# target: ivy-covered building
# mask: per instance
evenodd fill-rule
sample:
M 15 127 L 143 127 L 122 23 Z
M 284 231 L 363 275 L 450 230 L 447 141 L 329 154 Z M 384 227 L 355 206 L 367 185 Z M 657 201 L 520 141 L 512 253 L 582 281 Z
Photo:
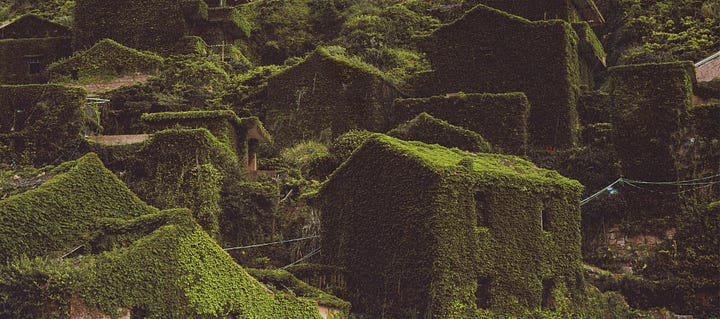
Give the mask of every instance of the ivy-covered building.
M 321 318 L 316 299 L 295 296 L 284 291 L 271 292 L 243 269 L 200 227 L 187 209 L 173 209 L 161 211 L 144 203 L 107 169 L 95 154 L 88 154 L 74 161 L 64 163 L 49 173 L 53 176 L 37 188 L 0 200 L 0 260 L 16 266 L 16 272 L 4 267 L 0 290 L 4 296 L 0 302 L 5 310 L 12 309 L 14 317 L 41 318 L 66 318 L 78 299 L 92 311 L 117 317 L 129 313 L 134 318 Z M 329 295 L 317 295 L 318 299 L 331 300 L 340 305 L 345 303 Z
M 583 188 L 579 183 L 514 156 L 466 152 L 418 142 L 407 142 L 377 133 L 355 151 L 351 157 L 334 172 L 319 192 L 318 203 L 323 212 L 322 243 L 324 261 L 345 270 L 348 298 L 357 312 L 373 318 L 469 318 L 478 315 L 507 317 L 532 312 L 577 311 L 586 290 L 581 268 L 579 199 Z
M 481 4 L 470 10 L 461 18 L 441 27 L 422 40 L 421 44 L 434 70 L 425 74 L 419 85 L 421 94 L 427 96 L 458 92 L 485 93 L 525 92 L 531 104 L 529 122 L 530 143 L 535 146 L 560 148 L 573 146 L 578 139 L 578 118 L 576 108 L 578 97 L 583 91 L 594 86 L 593 71 L 604 68 L 605 54 L 600 43 L 587 23 L 571 17 L 573 10 L 567 1 L 488 1 L 490 5 L 496 5 L 513 13 Z M 530 17 L 539 21 L 532 21 L 518 15 Z M 552 18 L 563 18 L 564 20 L 548 20 Z M 556 12 L 548 15 L 548 10 Z M 557 10 L 549 10 L 558 6 Z
M 419 141 L 429 144 L 438 144 L 449 148 L 453 147 L 472 152 L 478 152 L 487 153 L 492 152 L 492 148 L 488 142 L 480 135 L 474 132 L 459 126 L 453 125 L 445 121 L 423 112 L 415 118 L 400 125 L 387 133 L 388 135 L 399 139 L 411 141 Z
M 0 27 L 0 77 L 0 84 L 17 84 L 40 83 L 46 82 L 47 76 L 45 69 L 49 64 L 72 53 L 70 42 L 71 38 L 70 30 L 66 27 L 49 21 L 34 15 L 25 15 L 7 24 Z
M 614 144 L 623 177 L 640 181 L 669 182 L 705 176 L 692 176 L 694 170 L 683 170 L 682 153 L 695 152 L 696 144 L 687 133 L 689 127 L 688 112 L 692 105 L 692 96 L 693 86 L 696 82 L 692 63 L 686 62 L 666 63 L 616 66 L 610 69 L 610 97 L 614 105 L 612 117 Z M 657 217 L 672 216 L 680 212 L 681 194 L 679 189 L 665 186 L 660 188 L 640 189 L 629 189 L 624 192 L 628 203 L 628 215 L 635 220 Z
M 84 128 L 94 120 L 88 117 L 84 111 L 85 107 L 85 90 L 77 88 L 71 88 L 58 85 L 34 85 L 0 85 L 0 163 L 24 165 L 38 165 L 57 164 L 65 160 L 70 160 L 82 143 Z
M 489 94 L 469 93 L 449 94 L 441 96 L 434 96 L 423 98 L 399 98 L 393 101 L 393 105 L 391 111 L 390 122 L 398 124 L 409 120 L 423 112 L 479 134 L 493 145 L 495 151 L 499 153 L 519 155 L 525 155 L 528 147 L 528 120 L 531 107 L 527 97 L 524 93 L 516 92 L 515 93 Z
M 86 50 L 79 51 L 67 58 L 49 65 L 48 70 L 50 80 L 55 83 L 70 82 L 77 82 L 84 83 L 107 80 L 126 75 L 147 74 L 156 74 L 163 62 L 161 57 L 151 52 L 135 50 L 110 39 L 103 39 Z
M 193 129 L 205 128 L 219 141 L 227 146 L 237 157 L 244 168 L 250 174 L 257 170 L 257 150 L 260 142 L 272 142 L 272 138 L 257 117 L 240 118 L 232 111 L 226 110 L 218 111 L 197 111 L 175 112 L 145 113 L 141 118 L 157 131 L 174 128 Z
M 73 45 L 76 50 L 86 49 L 104 38 L 109 38 L 125 45 L 136 49 L 157 51 L 163 53 L 184 52 L 183 45 L 194 42 L 187 39 L 199 34 L 208 43 L 219 44 L 249 35 L 249 26 L 233 7 L 222 6 L 224 1 L 213 1 L 211 7 L 204 0 L 166 0 L 150 2 L 139 0 L 106 1 L 100 0 L 80 0 L 76 2 L 73 35 Z
M 269 78 L 259 116 L 278 139 L 280 145 L 287 145 L 300 140 L 314 138 L 326 133 L 334 137 L 353 129 L 365 129 L 373 131 L 385 131 L 389 129 L 387 121 L 389 109 L 394 99 L 402 96 L 401 92 L 379 72 L 359 62 L 332 55 L 325 48 L 318 48 L 300 63 Z

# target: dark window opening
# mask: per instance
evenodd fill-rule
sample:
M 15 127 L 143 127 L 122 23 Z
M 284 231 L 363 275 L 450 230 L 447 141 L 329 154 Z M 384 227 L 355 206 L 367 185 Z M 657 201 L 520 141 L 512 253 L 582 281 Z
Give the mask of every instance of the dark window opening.
M 480 309 L 487 309 L 490 307 L 491 295 L 491 291 L 490 289 L 491 285 L 491 281 L 489 277 L 484 277 L 482 276 L 477 279 L 477 289 L 475 293 L 477 308 Z
M 541 220 L 542 230 L 547 231 L 551 230 L 550 229 L 551 218 L 550 217 L 548 204 L 547 200 L 543 202 L 541 209 Z
M 542 302 L 541 307 L 548 309 L 554 309 L 555 302 L 551 292 L 555 289 L 555 284 L 553 279 L 543 279 L 542 282 L 543 287 L 542 294 Z
M 485 193 L 481 192 L 477 192 L 474 196 L 476 212 L 477 216 L 477 226 L 488 227 L 490 226 L 489 219 L 490 212 L 489 211 L 489 206 L 486 197 Z
M 141 306 L 137 306 L 132 308 L 131 313 L 130 312 L 131 319 L 143 319 L 149 316 L 149 312 L 145 307 Z
M 28 58 L 27 56 L 27 61 L 29 69 L 29 74 L 38 74 L 42 71 L 41 60 L 41 56 L 29 56 Z

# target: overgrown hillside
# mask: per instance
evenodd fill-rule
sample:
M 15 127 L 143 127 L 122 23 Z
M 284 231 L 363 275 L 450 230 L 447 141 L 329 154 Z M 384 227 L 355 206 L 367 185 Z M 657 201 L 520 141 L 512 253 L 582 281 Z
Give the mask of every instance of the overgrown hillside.
M 720 50 L 720 0 L 419 0 L 13 0 L 0 2 L 0 48 L 0 234 L 0 319 L 50 315 L 72 316 L 78 305 L 109 314 L 130 311 L 133 318 L 302 318 L 334 313 L 340 318 L 662 318 L 670 312 L 717 319 L 720 309 L 720 79 L 698 83 L 694 63 Z

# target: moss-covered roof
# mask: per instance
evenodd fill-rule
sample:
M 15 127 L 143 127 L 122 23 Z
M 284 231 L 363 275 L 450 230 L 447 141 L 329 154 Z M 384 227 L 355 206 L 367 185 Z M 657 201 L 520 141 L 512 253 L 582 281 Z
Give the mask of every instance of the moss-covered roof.
M 190 120 L 221 119 L 229 121 L 237 130 L 244 130 L 251 133 L 249 137 L 271 142 L 273 138 L 264 127 L 262 122 L 256 117 L 248 117 L 240 118 L 232 110 L 216 110 L 212 111 L 193 111 L 146 113 L 141 116 L 142 121 L 159 123 L 162 122 L 168 122 Z M 255 129 L 252 133 L 248 131 Z
M 491 146 L 482 136 L 475 132 L 466 129 L 462 127 L 451 124 L 446 121 L 436 118 L 424 112 L 423 112 L 413 119 L 402 124 L 387 133 L 388 135 L 405 140 L 412 140 L 419 141 L 430 144 L 439 144 L 449 148 L 456 147 L 466 151 L 477 152 L 491 152 Z
M 123 45 L 111 39 L 103 39 L 95 44 L 87 50 L 77 52 L 71 56 L 51 64 L 48 68 L 48 70 L 53 80 L 83 80 L 87 81 L 94 77 L 103 76 L 109 77 L 138 72 L 153 73 L 160 67 L 163 62 L 163 58 L 154 53 L 146 51 L 140 51 Z
M 652 73 L 662 74 L 671 70 L 684 69 L 689 75 L 693 85 L 697 84 L 697 81 L 693 61 L 678 61 L 674 62 L 650 63 L 622 65 L 614 66 L 607 69 L 611 73 L 623 74 L 630 76 L 637 74 L 641 71 L 645 73 L 651 72 Z
M 296 297 L 284 292 L 271 293 L 231 258 L 194 220 L 188 210 L 181 209 L 167 212 L 173 219 L 149 234 L 135 241 L 128 248 L 121 248 L 99 255 L 82 258 L 85 275 L 75 287 L 91 308 L 98 308 L 108 315 L 120 307 L 130 308 L 150 318 L 225 318 L 231 315 L 237 318 L 320 318 L 315 300 Z
M 111 172 L 107 169 L 96 155 L 91 153 L 75 161 L 64 163 L 55 170 L 58 174 L 37 188 L 5 199 L 0 201 L 0 262 L 23 254 L 30 256 L 38 256 L 53 252 L 62 253 L 70 248 L 84 243 L 92 237 L 97 229 L 97 221 L 101 218 L 130 218 L 158 211 L 143 202 L 134 194 Z
M 306 63 L 320 63 L 331 62 L 339 66 L 349 68 L 378 77 L 395 89 L 399 91 L 397 83 L 390 78 L 384 73 L 378 69 L 358 59 L 352 59 L 344 56 L 331 54 L 328 50 L 322 47 L 319 47 L 310 54 L 301 62 L 297 65 L 279 72 L 271 76 L 271 78 L 280 76 L 288 72 L 299 65 Z
M 71 32 L 67 27 L 53 22 L 33 14 L 27 14 L 18 18 L 7 24 L 0 26 L 0 39 L 23 38 L 61 37 L 70 36 Z
M 384 149 L 400 154 L 406 158 L 411 159 L 432 170 L 441 174 L 450 171 L 456 171 L 461 168 L 471 168 L 470 172 L 478 173 L 483 177 L 489 177 L 518 178 L 532 180 L 539 182 L 556 184 L 563 183 L 573 187 L 582 188 L 579 182 L 566 178 L 555 171 L 539 168 L 533 163 L 516 156 L 509 155 L 482 153 L 473 153 L 436 145 L 431 145 L 420 142 L 400 140 L 383 134 L 375 134 L 365 143 L 378 143 L 384 145 Z

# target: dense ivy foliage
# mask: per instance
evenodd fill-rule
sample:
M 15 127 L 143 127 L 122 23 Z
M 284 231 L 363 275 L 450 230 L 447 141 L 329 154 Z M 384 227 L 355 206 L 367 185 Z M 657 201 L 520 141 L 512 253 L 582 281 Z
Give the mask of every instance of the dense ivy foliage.
M 63 171 L 36 189 L 1 200 L 0 207 L 3 216 L 0 232 L 0 259 L 4 262 L 21 255 L 33 257 L 53 253 L 60 254 L 88 241 L 97 234 L 98 228 L 97 221 L 102 218 L 130 218 L 158 211 L 144 203 L 136 196 L 111 172 L 105 168 L 96 155 L 90 153 L 74 162 L 67 162 L 57 169 Z
M 83 109 L 84 90 L 54 85 L 26 85 L 22 86 L 0 86 L 0 146 L 0 163 L 30 165 L 57 164 L 64 160 L 72 160 L 82 143 L 82 135 L 88 119 Z
M 173 47 L 183 36 L 187 35 L 188 29 L 179 0 L 166 0 L 150 2 L 135 0 L 107 1 L 101 0 L 77 0 L 75 9 L 73 30 L 74 36 L 73 45 L 76 50 L 80 50 L 88 48 L 104 38 L 109 38 L 136 49 L 162 51 Z
M 623 176 L 632 179 L 647 181 L 674 181 L 681 177 L 678 167 L 677 150 L 684 143 L 683 139 L 686 125 L 687 111 L 691 103 L 692 86 L 693 82 L 692 65 L 686 62 L 638 65 L 615 67 L 610 70 L 611 96 L 614 106 L 612 117 L 614 132 L 613 138 Z M 639 190 L 629 190 L 624 194 L 632 198 L 628 214 L 634 219 L 641 217 L 659 217 L 673 215 L 679 210 L 679 199 L 677 195 L 666 194 L 678 192 L 670 186 L 653 191 L 667 193 L 661 198 L 651 192 Z
M 78 283 L 79 294 L 90 306 L 99 308 L 105 313 L 113 313 L 120 307 L 128 307 L 137 315 L 143 315 L 147 318 L 224 318 L 230 315 L 237 318 L 319 318 L 316 303 L 308 299 L 298 298 L 284 293 L 270 294 L 210 238 L 195 222 L 187 210 L 176 210 L 174 220 L 134 242 L 131 246 L 88 258 L 83 264 L 85 273 L 89 275 Z
M 461 18 L 434 31 L 431 36 L 425 39 L 422 46 L 431 62 L 433 72 L 427 74 L 422 87 L 422 94 L 427 95 L 451 93 L 460 91 L 473 93 L 480 92 L 496 93 L 513 92 L 524 92 L 531 104 L 529 126 L 530 143 L 536 146 L 568 147 L 577 143 L 578 123 L 576 105 L 581 83 L 578 41 L 577 35 L 569 23 L 558 20 L 534 22 L 482 5 L 478 5 Z M 458 77 L 459 73 L 467 76 Z
M 277 138 L 277 143 L 284 146 L 300 140 L 315 138 L 327 133 L 331 136 L 337 136 L 351 129 L 387 130 L 386 115 L 393 99 L 401 95 L 391 83 L 386 81 L 378 72 L 350 60 L 330 55 L 327 50 L 320 48 L 310 55 L 301 63 L 272 76 L 268 80 L 262 109 L 258 115 Z
M 424 112 L 455 125 L 462 127 L 479 134 L 503 152 L 511 154 L 524 155 L 528 145 L 528 119 L 531 107 L 526 96 L 522 93 L 490 94 L 460 94 L 445 96 L 435 96 L 427 98 L 418 98 L 398 99 L 394 101 L 391 118 L 393 123 L 400 123 L 411 119 L 420 113 Z
M 323 209 L 323 247 L 325 262 L 346 268 L 348 298 L 358 312 L 373 316 L 405 317 L 420 316 L 439 318 L 455 315 L 468 318 L 473 314 L 519 314 L 524 309 L 539 308 L 543 302 L 543 280 L 554 282 L 548 290 L 565 289 L 566 297 L 582 298 L 583 281 L 580 269 L 580 243 L 578 203 L 581 184 L 563 178 L 555 172 L 540 169 L 528 162 L 513 156 L 469 153 L 415 142 L 406 142 L 376 134 L 359 148 L 331 177 L 321 190 L 320 204 Z M 477 291 L 492 291 L 491 296 Z
M 99 82 L 113 76 L 138 72 L 157 73 L 146 83 L 119 88 L 104 95 L 109 103 L 82 105 L 83 92 L 51 86 L 0 87 L 0 170 L 0 205 L 40 192 L 50 176 L 66 177 L 76 161 L 56 169 L 18 166 L 56 164 L 84 153 L 88 145 L 141 198 L 161 208 L 187 207 L 190 211 L 167 210 L 131 219 L 126 215 L 73 223 L 62 245 L 32 244 L 44 259 L 14 261 L 0 270 L 0 317 L 62 316 L 71 297 L 81 292 L 91 305 L 112 313 L 120 306 L 130 307 L 136 317 L 317 317 L 313 303 L 284 292 L 332 303 L 347 315 L 347 304 L 322 294 L 281 271 L 253 270 L 275 294 L 271 296 L 244 275 L 213 242 L 234 246 L 316 235 L 321 221 L 333 226 L 324 230 L 323 265 L 308 266 L 302 279 L 352 299 L 359 315 L 404 318 L 423 317 L 626 318 L 628 306 L 614 293 L 604 295 L 584 283 L 579 265 L 578 185 L 514 157 L 471 153 L 374 136 L 400 125 L 391 135 L 480 152 L 494 151 L 530 157 L 537 164 L 583 182 L 589 196 L 619 177 L 668 181 L 717 175 L 720 156 L 717 104 L 689 107 L 691 83 L 704 104 L 720 101 L 717 81 L 694 84 L 689 64 L 627 66 L 604 72 L 607 64 L 702 58 L 718 48 L 718 0 L 596 0 L 609 23 L 590 27 L 567 0 L 466 0 L 453 8 L 439 8 L 437 0 L 163 0 L 159 2 L 78 0 L 74 1 L 0 0 L 0 21 L 11 21 L 28 11 L 70 27 L 75 9 L 74 49 L 86 49 L 103 38 L 113 38 L 44 69 L 52 62 L 72 54 L 66 28 L 29 15 L 0 30 L 0 83 L 41 83 L 50 79 Z M 639 234 L 677 230 L 675 240 L 660 245 L 655 256 L 632 265 L 638 276 L 612 277 L 600 288 L 621 291 L 636 308 L 667 306 L 674 311 L 704 317 L 716 315 L 717 259 L 717 212 L 718 184 L 695 189 L 668 186 L 620 190 L 620 196 L 605 196 L 583 207 L 583 245 L 601 238 L 606 225 Z M 243 266 L 280 267 L 304 257 L 321 239 L 233 252 L 229 255 Z M 92 131 L 110 134 L 156 133 L 148 142 L 112 147 L 81 140 Z M 27 204 L 28 210 L 43 208 L 38 218 L 51 214 L 104 214 L 108 208 L 72 202 L 73 207 Z M 244 139 L 246 125 L 258 125 L 261 117 L 279 143 L 259 146 Z M 74 265 L 50 260 L 77 242 L 87 244 Z M 9 241 L 28 241 L 33 231 L 18 226 L 19 236 L 5 236 L 15 258 L 28 248 Z M 245 173 L 247 151 L 259 150 L 261 172 Z M 607 262 L 609 254 L 588 245 L 588 262 Z M 320 197 L 322 216 L 313 203 L 316 189 L 330 176 Z M 135 49 L 158 51 L 164 58 Z
M 491 152 L 491 145 L 480 135 L 474 132 L 458 126 L 453 125 L 443 120 L 434 117 L 424 112 L 413 119 L 400 125 L 387 133 L 390 136 L 404 140 L 413 141 L 420 141 L 429 144 L 438 144 L 450 148 L 454 147 L 471 152 Z
M 0 38 L 8 39 L 13 38 L 33 38 L 56 37 L 67 37 L 71 35 L 68 27 L 54 23 L 33 14 L 27 14 L 18 18 L 7 25 L 3 25 L 2 30 L 0 33 Z
M 250 268 L 246 270 L 255 278 L 261 282 L 274 288 L 274 291 L 282 292 L 284 290 L 289 289 L 294 292 L 297 296 L 302 297 L 311 298 L 317 300 L 320 305 L 329 306 L 342 311 L 344 315 L 349 315 L 350 303 L 326 293 L 319 289 L 309 285 L 295 277 L 289 272 L 285 270 L 254 269 Z
M 280 64 L 288 58 L 294 56 L 301 56 L 313 50 L 320 42 L 337 33 L 339 19 L 337 10 L 333 0 L 292 0 L 288 1 L 268 0 L 260 0 L 247 3 L 238 7 L 242 15 L 247 17 L 250 22 L 252 36 L 248 41 L 249 53 L 253 60 L 260 62 L 264 65 L 271 64 Z
M 694 89 L 693 93 L 703 99 L 713 102 L 720 102 L 720 79 L 715 79 L 710 81 L 698 83 L 696 88 Z
M 124 178 L 132 190 L 153 206 L 164 208 L 189 207 L 200 224 L 214 237 L 219 239 L 220 229 L 219 217 L 221 213 L 220 200 L 221 180 L 228 176 L 240 176 L 241 168 L 235 152 L 229 145 L 220 141 L 205 128 L 199 129 L 179 129 L 156 132 L 135 154 L 120 158 L 118 163 L 112 164 L 122 166 L 127 170 Z
M 248 130 L 255 129 L 261 137 L 268 142 L 272 142 L 272 138 L 257 117 L 239 118 L 233 111 L 227 110 L 219 110 L 217 111 L 197 111 L 175 112 L 162 112 L 143 114 L 141 117 L 142 120 L 149 123 L 153 129 L 157 131 L 165 129 L 181 127 L 186 128 L 204 128 L 210 131 L 218 140 L 226 145 L 241 159 L 248 150 Z
M 689 110 L 690 134 L 691 137 L 686 140 L 682 149 L 681 157 L 684 161 L 686 171 L 691 171 L 694 177 L 702 178 L 716 174 L 720 169 L 720 122 L 716 119 L 720 118 L 720 104 L 711 104 L 693 107 Z M 699 203 L 705 203 L 717 199 L 720 194 L 720 188 L 716 185 L 711 185 L 694 194 Z
M 720 43 L 720 3 L 716 0 L 691 0 L 675 1 L 671 0 L 649 1 L 625 0 L 598 0 L 597 3 L 606 18 L 607 23 L 596 30 L 608 53 L 608 61 L 611 65 L 636 63 L 663 62 L 678 60 L 689 60 L 698 61 L 718 50 Z
M 101 82 L 102 80 L 130 74 L 143 73 L 149 74 L 156 73 L 162 64 L 163 60 L 160 56 L 150 52 L 142 52 L 122 45 L 111 39 L 104 39 L 86 50 L 77 52 L 70 57 L 58 61 L 47 67 L 52 82 L 70 82 L 77 81 L 85 83 L 90 82 Z
M 558 19 L 571 22 L 575 22 L 580 19 L 577 12 L 574 8 L 572 1 L 562 0 L 548 0 L 541 3 L 530 0 L 480 0 L 479 2 L 483 4 L 533 21 Z
M 72 53 L 69 41 L 70 37 L 51 37 L 47 38 L 0 39 L 0 56 L 4 57 L 0 61 L 0 83 L 5 84 L 16 84 L 43 83 L 47 81 L 47 75 L 43 70 L 52 62 L 64 57 L 68 56 Z
M 14 20 L 12 18 L 29 14 L 33 14 L 68 27 L 72 25 L 75 0 L 52 0 L 48 1 L 26 0 L 9 0 L 0 3 L 0 24 L 5 24 L 4 21 Z

